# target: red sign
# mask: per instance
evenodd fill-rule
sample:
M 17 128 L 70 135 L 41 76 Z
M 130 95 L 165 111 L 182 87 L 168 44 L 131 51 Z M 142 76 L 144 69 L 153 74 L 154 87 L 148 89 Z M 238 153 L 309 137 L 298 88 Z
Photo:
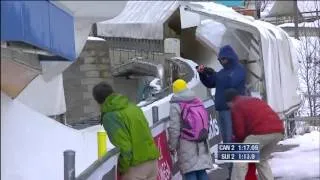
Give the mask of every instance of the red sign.
M 162 132 L 154 138 L 154 140 L 159 150 L 160 154 L 160 156 L 158 160 L 158 175 L 157 180 L 171 180 L 172 178 L 172 171 L 171 173 L 172 166 L 172 162 L 168 146 L 166 131 L 164 131 Z

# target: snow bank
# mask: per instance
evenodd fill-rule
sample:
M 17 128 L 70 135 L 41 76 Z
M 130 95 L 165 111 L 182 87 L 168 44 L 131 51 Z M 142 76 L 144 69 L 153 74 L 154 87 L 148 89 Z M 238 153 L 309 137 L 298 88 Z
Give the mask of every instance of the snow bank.
M 63 150 L 71 149 L 76 151 L 76 162 L 75 166 L 77 175 L 94 162 L 97 158 L 97 132 L 102 126 L 91 127 L 81 131 L 70 128 L 28 107 L 17 100 L 12 100 L 5 94 L 1 91 L 1 175 L 1 179 L 8 180 L 22 180 L 27 179 L 38 180 L 42 179 L 51 180 L 58 180 L 63 179 Z M 109 149 L 113 148 L 112 144 L 108 142 L 107 147 Z
M 281 177 L 286 180 L 293 180 L 308 179 L 313 178 L 320 177 L 319 167 L 320 163 L 319 159 L 320 141 L 320 132 L 315 131 L 305 134 L 301 136 L 297 136 L 291 139 L 287 139 L 279 143 L 285 145 L 300 145 L 295 148 L 285 152 L 279 152 L 273 153 L 273 158 L 269 161 L 272 168 L 273 173 L 275 177 Z

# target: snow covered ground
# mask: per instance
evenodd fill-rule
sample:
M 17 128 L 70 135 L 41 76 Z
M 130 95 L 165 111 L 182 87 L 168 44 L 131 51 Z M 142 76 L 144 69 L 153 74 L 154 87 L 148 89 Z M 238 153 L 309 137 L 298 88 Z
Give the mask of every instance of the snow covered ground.
M 269 162 L 272 168 L 273 174 L 276 179 L 287 180 L 299 180 L 320 179 L 320 163 L 319 159 L 320 153 L 320 131 L 312 131 L 312 132 L 289 139 L 280 142 L 279 144 L 286 145 L 298 145 L 298 146 L 288 151 L 282 152 L 276 152 L 272 154 L 272 158 Z

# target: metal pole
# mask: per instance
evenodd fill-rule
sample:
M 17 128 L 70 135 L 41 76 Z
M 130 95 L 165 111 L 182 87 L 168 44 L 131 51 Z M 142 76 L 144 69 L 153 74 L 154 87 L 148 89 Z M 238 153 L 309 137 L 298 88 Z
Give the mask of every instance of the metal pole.
M 75 151 L 69 150 L 65 150 L 63 154 L 64 154 L 64 180 L 75 180 Z
M 157 106 L 153 106 L 152 109 L 153 124 L 154 124 L 159 121 L 158 111 L 158 107 Z
M 260 0 L 256 0 L 255 2 L 256 14 L 256 18 L 259 19 L 261 18 L 261 1 Z
M 297 0 L 295 0 L 293 1 L 294 11 L 294 24 L 295 38 L 298 39 L 299 39 L 299 32 L 298 25 L 299 19 L 298 21 L 299 15 L 299 13 L 297 4 Z

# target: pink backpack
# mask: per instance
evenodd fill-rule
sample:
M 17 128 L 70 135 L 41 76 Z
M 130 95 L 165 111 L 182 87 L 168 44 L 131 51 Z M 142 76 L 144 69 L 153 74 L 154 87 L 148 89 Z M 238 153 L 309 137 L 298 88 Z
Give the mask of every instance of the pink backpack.
M 186 140 L 200 142 L 206 141 L 208 137 L 209 129 L 209 119 L 207 111 L 200 99 L 194 99 L 194 100 L 187 102 L 179 102 L 179 103 L 181 110 L 181 117 L 182 121 L 181 128 L 181 138 Z

